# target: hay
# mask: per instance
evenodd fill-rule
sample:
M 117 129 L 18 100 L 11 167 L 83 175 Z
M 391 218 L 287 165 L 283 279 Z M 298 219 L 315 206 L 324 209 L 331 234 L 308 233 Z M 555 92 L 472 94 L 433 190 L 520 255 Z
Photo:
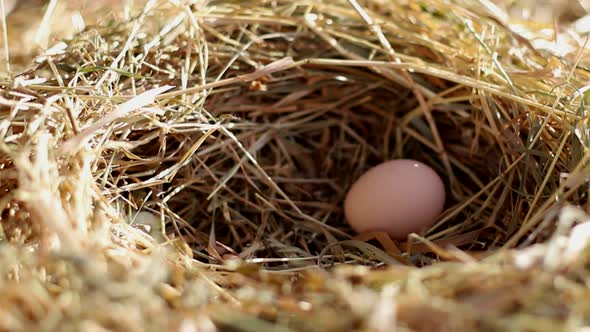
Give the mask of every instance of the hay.
M 588 128 L 585 114 L 589 74 L 583 20 L 553 26 L 533 21 L 516 24 L 496 6 L 486 2 L 310 1 L 214 1 L 193 3 L 149 0 L 131 2 L 114 10 L 66 7 L 52 0 L 46 7 L 23 7 L 9 16 L 4 42 L 11 61 L 3 77 L 1 137 L 2 218 L 0 330 L 228 331 L 388 331 L 395 327 L 402 331 L 560 331 L 588 327 L 588 215 Z M 391 241 L 379 234 L 354 234 L 344 221 L 341 204 L 347 189 L 360 174 L 379 162 L 398 157 L 416 158 L 431 165 L 445 177 L 450 196 L 446 211 L 437 224 L 423 234 L 413 234 L 404 242 Z M 41 18 L 18 36 L 12 30 L 26 8 Z M 36 40 L 20 47 L 16 40 Z M 74 16 L 76 25 L 61 19 Z

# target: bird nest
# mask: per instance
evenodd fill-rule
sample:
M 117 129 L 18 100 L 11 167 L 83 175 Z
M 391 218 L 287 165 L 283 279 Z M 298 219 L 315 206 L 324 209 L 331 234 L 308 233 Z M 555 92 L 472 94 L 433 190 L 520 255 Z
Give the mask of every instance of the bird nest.
M 213 1 L 150 1 L 119 7 L 111 13 L 56 6 L 57 0 L 36 11 L 44 15 L 30 41 L 19 48 L 10 23 L 35 18 L 14 12 L 5 25 L 4 55 L 18 54 L 4 72 L 0 99 L 2 242 L 0 248 L 1 330 L 177 331 L 389 331 L 395 326 L 402 331 L 511 330 L 553 331 L 590 325 L 586 244 L 590 238 L 588 215 L 589 135 L 585 111 L 590 74 L 583 20 L 553 26 L 529 21 L 513 22 L 497 5 L 467 1 Z M 444 213 L 432 228 L 397 242 L 381 234 L 355 234 L 344 220 L 342 202 L 352 183 L 370 167 L 394 158 L 412 158 L 431 165 L 444 179 L 449 194 Z M 45 30 L 60 24 L 59 38 L 52 34 Z M 65 23 L 63 17 L 73 17 L 76 24 Z

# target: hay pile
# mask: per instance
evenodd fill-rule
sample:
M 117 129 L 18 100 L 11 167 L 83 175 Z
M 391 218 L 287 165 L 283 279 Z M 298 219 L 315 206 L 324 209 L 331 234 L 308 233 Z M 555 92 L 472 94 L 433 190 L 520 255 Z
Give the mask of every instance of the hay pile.
M 121 6 L 117 13 L 59 6 L 55 0 L 38 12 L 45 15 L 35 32 L 36 44 L 5 29 L 5 54 L 18 54 L 4 72 L 0 99 L 2 243 L 0 247 L 0 331 L 378 331 L 558 331 L 590 328 L 588 253 L 585 246 L 590 238 L 588 210 L 589 138 L 586 115 L 587 86 L 590 76 L 584 19 L 555 26 L 532 22 L 511 23 L 498 7 L 483 1 L 260 1 L 147 1 Z M 349 185 L 369 167 L 400 156 L 430 163 L 446 180 L 450 199 L 441 220 L 425 234 L 414 234 L 402 243 L 374 234 L 355 235 L 343 220 L 341 204 Z M 74 13 L 76 25 L 63 21 Z

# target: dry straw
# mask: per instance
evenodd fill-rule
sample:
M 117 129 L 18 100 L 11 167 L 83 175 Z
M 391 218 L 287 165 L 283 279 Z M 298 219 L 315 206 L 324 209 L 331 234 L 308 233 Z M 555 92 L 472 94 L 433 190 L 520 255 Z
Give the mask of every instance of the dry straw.
M 583 22 L 547 24 L 511 21 L 497 6 L 485 1 L 392 1 L 388 0 L 286 1 L 148 1 L 110 2 L 111 12 L 84 5 L 68 7 L 58 1 L 18 9 L 5 21 L 0 125 L 2 233 L 0 252 L 0 330 L 23 331 L 561 331 L 590 329 L 588 298 L 588 172 L 587 86 L 590 76 Z M 427 233 L 411 235 L 405 242 L 395 242 L 377 234 L 354 234 L 343 220 L 341 204 L 349 185 L 373 164 L 398 157 L 416 158 L 433 166 L 445 178 L 450 196 L 446 213 Z

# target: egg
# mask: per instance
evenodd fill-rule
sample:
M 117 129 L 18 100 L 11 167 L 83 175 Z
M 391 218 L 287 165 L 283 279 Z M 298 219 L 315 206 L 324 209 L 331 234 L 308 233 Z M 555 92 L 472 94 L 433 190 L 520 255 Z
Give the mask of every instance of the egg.
M 370 169 L 365 173 L 352 185 L 347 194 L 344 203 L 344 211 L 346 220 L 355 231 L 361 233 L 365 232 L 382 231 L 395 239 L 404 239 L 412 232 L 418 233 L 433 225 L 443 211 L 445 202 L 445 186 L 440 176 L 429 166 L 419 161 L 408 159 L 397 159 L 380 164 Z

